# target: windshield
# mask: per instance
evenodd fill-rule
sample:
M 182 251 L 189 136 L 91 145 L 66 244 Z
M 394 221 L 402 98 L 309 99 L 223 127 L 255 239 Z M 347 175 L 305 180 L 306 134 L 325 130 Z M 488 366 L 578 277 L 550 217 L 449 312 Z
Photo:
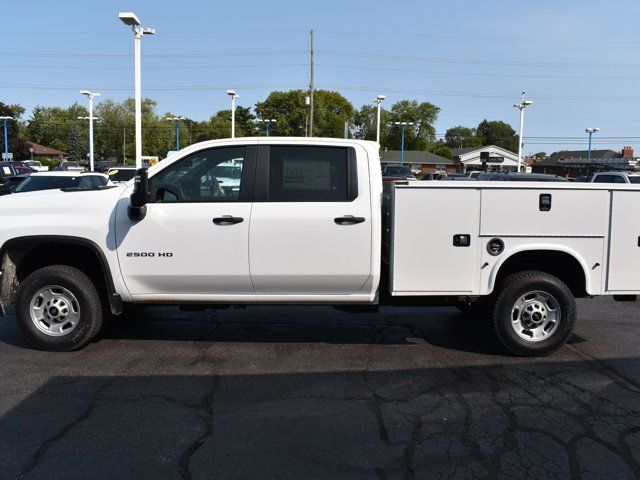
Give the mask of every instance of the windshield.
M 37 176 L 33 175 L 26 178 L 16 187 L 15 192 L 25 192 L 43 190 L 64 188 L 77 186 L 79 177 L 55 176 Z
M 397 166 L 399 167 L 386 167 L 385 172 L 386 174 L 397 175 L 402 175 L 411 174 L 409 168 L 405 167 Z
M 132 169 L 121 169 L 123 170 L 113 169 L 115 170 L 110 170 L 108 174 L 111 181 L 124 182 L 129 180 L 135 177 L 136 170 Z

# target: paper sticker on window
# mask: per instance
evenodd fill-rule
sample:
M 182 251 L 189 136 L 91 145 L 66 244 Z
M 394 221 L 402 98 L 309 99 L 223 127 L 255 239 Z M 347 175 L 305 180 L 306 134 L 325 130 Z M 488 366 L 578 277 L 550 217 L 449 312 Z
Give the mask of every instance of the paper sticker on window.
M 283 160 L 283 177 L 282 190 L 330 190 L 331 186 L 331 162 L 324 160 L 313 161 L 308 159 L 303 162 L 292 160 Z
M 3 173 L 6 175 L 11 175 L 12 173 L 10 168 L 5 166 L 4 168 L 3 166 Z

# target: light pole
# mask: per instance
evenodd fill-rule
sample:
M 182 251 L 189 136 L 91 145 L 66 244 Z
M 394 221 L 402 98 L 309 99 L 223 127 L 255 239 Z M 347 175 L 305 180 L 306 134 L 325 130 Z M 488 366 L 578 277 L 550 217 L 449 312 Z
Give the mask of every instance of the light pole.
M 181 120 L 185 120 L 187 118 L 180 116 L 176 116 L 178 117 L 168 117 L 164 119 L 170 122 L 174 122 L 176 131 L 175 135 L 176 141 L 176 151 L 180 151 L 180 122 Z
M 396 125 L 402 126 L 401 127 L 402 134 L 401 139 L 401 165 L 404 165 L 405 149 L 405 130 L 407 126 L 410 126 L 415 124 L 412 122 L 405 122 L 399 121 L 393 123 Z
M 89 101 L 89 118 L 88 116 L 89 124 L 89 153 L 90 167 L 90 171 L 94 171 L 94 153 L 93 130 L 93 123 L 94 119 L 93 114 L 93 101 L 94 97 L 100 96 L 100 93 L 95 93 L 87 90 L 83 90 L 79 93 L 88 97 Z
M 592 136 L 595 133 L 600 131 L 600 128 L 586 128 L 585 131 L 589 135 L 588 150 L 588 160 L 590 163 L 591 157 Z
M 235 120 L 236 104 L 235 100 L 240 97 L 239 96 L 234 90 L 227 90 L 226 92 L 231 98 L 231 138 L 235 138 Z
M 4 159 L 5 161 L 9 161 L 9 152 L 8 137 L 8 133 L 7 122 L 11 120 L 15 120 L 15 118 L 10 116 L 0 116 L 0 120 L 2 120 L 3 124 L 4 151 Z
M 377 102 L 377 120 L 376 137 L 376 141 L 379 145 L 380 141 L 381 119 L 381 102 L 386 99 L 386 95 L 378 95 L 375 99 L 376 104 Z
M 127 26 L 131 26 L 134 33 L 134 69 L 135 91 L 135 154 L 136 168 L 142 168 L 142 144 L 141 113 L 141 40 L 144 35 L 151 35 L 155 34 L 155 29 L 151 28 L 144 28 L 140 26 L 140 22 L 137 16 L 131 12 L 120 12 L 118 16 L 121 21 Z
M 522 156 L 523 139 L 524 119 L 524 112 L 525 108 L 533 103 L 531 100 L 527 100 L 524 98 L 526 92 L 523 91 L 521 97 L 521 102 L 518 104 L 514 104 L 514 107 L 520 109 L 520 124 L 519 135 L 518 158 L 518 172 L 521 172 Z
M 264 123 L 266 131 L 266 136 L 269 137 L 270 133 L 270 125 L 273 124 L 277 123 L 277 120 L 275 119 L 258 119 L 259 122 Z

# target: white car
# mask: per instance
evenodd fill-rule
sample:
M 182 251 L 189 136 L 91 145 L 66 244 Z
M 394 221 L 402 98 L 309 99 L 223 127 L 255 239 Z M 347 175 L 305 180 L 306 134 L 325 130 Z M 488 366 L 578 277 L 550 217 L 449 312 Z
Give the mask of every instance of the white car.
M 240 188 L 243 161 L 240 159 L 233 159 L 229 161 L 221 163 L 213 169 L 213 175 L 215 176 L 218 183 L 227 196 L 238 192 Z
M 109 185 L 109 182 L 107 175 L 95 172 L 89 172 L 85 173 L 68 171 L 48 171 L 46 172 L 36 172 L 32 173 L 16 186 L 13 193 L 18 193 L 45 190 L 67 189 L 88 190 L 92 190 Z
M 39 172 L 44 171 L 48 171 L 50 167 L 46 166 L 43 166 L 41 162 L 40 161 L 32 160 L 26 160 L 21 162 L 22 164 L 35 170 Z
M 613 171 L 609 172 L 601 172 L 595 173 L 592 177 L 590 181 L 593 183 L 617 183 L 636 184 L 640 183 L 640 173 L 636 172 L 622 171 Z

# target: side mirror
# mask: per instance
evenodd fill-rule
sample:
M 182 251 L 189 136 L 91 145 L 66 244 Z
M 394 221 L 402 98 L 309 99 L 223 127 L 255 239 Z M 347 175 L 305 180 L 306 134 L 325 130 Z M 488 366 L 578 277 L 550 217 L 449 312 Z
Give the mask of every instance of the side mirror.
M 148 173 L 146 168 L 141 168 L 137 170 L 134 182 L 134 190 L 130 197 L 130 205 L 128 208 L 128 214 L 130 219 L 136 221 L 142 220 L 146 214 L 146 204 L 148 203 L 150 194 Z

